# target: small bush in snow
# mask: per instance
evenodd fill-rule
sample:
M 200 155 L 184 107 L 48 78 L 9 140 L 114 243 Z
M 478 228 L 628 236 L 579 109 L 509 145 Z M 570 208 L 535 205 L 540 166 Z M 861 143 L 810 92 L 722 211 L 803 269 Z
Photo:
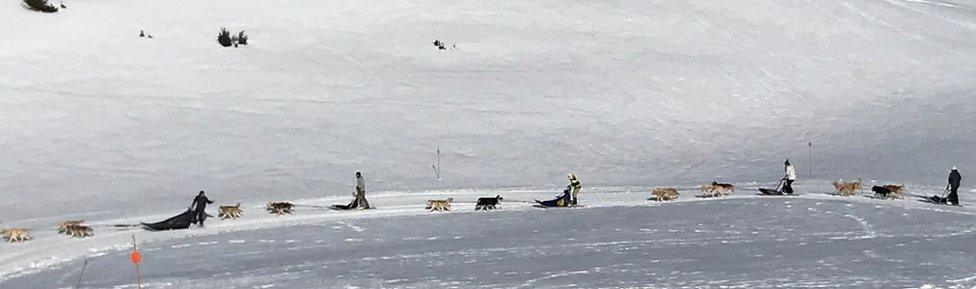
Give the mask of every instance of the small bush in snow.
M 220 45 L 224 47 L 229 47 L 233 45 L 234 43 L 233 39 L 231 38 L 230 33 L 226 28 L 222 28 L 219 34 L 218 35 L 217 40 Z
M 247 39 L 248 39 L 247 35 L 244 34 L 244 31 L 241 31 L 236 38 L 237 44 L 242 45 L 247 45 Z
M 23 2 L 27 7 L 29 9 L 42 12 L 49 13 L 53 13 L 58 11 L 57 7 L 51 4 L 46 0 L 23 0 Z
M 244 31 L 240 31 L 237 35 L 231 36 L 230 32 L 225 28 L 222 28 L 218 36 L 218 43 L 224 47 L 228 47 L 232 46 L 234 47 L 238 47 L 238 45 L 247 45 L 248 36 L 244 34 Z

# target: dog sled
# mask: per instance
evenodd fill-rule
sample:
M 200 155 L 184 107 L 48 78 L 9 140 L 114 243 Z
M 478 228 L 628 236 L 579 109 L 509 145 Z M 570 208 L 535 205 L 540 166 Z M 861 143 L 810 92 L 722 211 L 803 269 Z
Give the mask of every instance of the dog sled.
M 573 205 L 571 199 L 569 190 L 563 191 L 563 195 L 559 196 L 552 200 L 543 201 L 535 200 L 537 204 L 533 207 L 546 208 L 559 208 L 576 207 L 580 207 L 580 205 Z
M 370 206 L 369 202 L 366 200 L 364 191 L 358 191 L 354 195 L 354 199 L 349 204 L 345 205 L 339 204 L 331 205 L 329 208 L 333 210 L 339 210 L 343 211 L 348 210 L 359 210 L 374 209 L 375 207 Z
M 196 223 L 196 215 L 194 210 L 187 210 L 185 212 L 160 222 L 154 223 L 141 223 L 144 228 L 151 231 L 162 231 L 167 230 L 186 229 L 190 227 L 193 223 Z
M 952 206 L 962 207 L 961 203 L 959 204 L 955 204 L 955 205 L 950 202 L 947 196 L 948 192 L 947 192 L 941 196 L 935 195 L 929 197 L 919 196 L 920 200 L 918 201 L 934 204 Z
M 352 205 L 332 205 L 328 207 L 330 208 L 328 209 L 341 211 L 356 210 L 364 210 L 375 209 L 375 207 L 370 207 L 368 208 L 360 206 Z
M 532 207 L 544 209 L 557 208 L 581 208 L 586 206 L 584 205 L 575 205 L 557 206 L 553 206 L 546 204 L 538 203 L 534 205 Z M 539 202 L 541 201 L 536 201 Z
M 758 188 L 759 191 L 761 195 L 770 196 L 789 196 L 796 195 L 795 193 L 791 194 L 789 194 L 783 191 L 783 188 L 785 184 L 786 180 L 782 179 L 774 189 L 764 188 Z
M 958 205 L 954 205 L 950 203 L 945 199 L 941 197 L 937 196 L 932 196 L 930 197 L 924 197 L 919 199 L 920 202 L 923 202 L 933 204 L 951 206 L 959 207 L 963 207 L 964 206 L 960 204 Z

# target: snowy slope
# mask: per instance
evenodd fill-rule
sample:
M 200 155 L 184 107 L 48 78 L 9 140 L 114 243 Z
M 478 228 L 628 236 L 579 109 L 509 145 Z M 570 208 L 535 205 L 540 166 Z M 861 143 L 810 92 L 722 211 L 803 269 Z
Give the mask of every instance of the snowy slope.
M 973 287 L 976 274 L 971 249 L 973 208 L 947 208 L 916 202 L 914 197 L 893 202 L 829 196 L 827 179 L 844 178 L 906 183 L 919 195 L 938 194 L 949 166 L 959 166 L 965 178 L 976 171 L 976 104 L 976 1 L 867 0 L 781 1 L 299 1 L 92 0 L 65 3 L 71 8 L 52 15 L 28 12 L 12 1 L 0 8 L 0 218 L 1 226 L 31 227 L 36 239 L 26 244 L 0 244 L 0 288 L 67 288 L 73 285 L 83 256 L 93 258 L 88 288 L 130 288 L 125 245 L 131 233 L 146 243 L 148 281 L 154 288 L 277 287 L 560 287 L 564 286 L 731 287 Z M 743 184 L 778 180 L 786 156 L 799 166 L 803 196 L 791 199 L 755 197 L 743 191 L 728 201 L 684 198 L 677 204 L 647 204 L 649 187 L 659 185 L 690 187 L 716 179 Z M 110 228 L 114 224 L 159 220 L 180 212 L 201 188 L 222 204 L 245 203 L 245 220 L 213 223 L 206 229 L 157 233 Z M 364 171 L 375 210 L 349 215 L 303 206 L 295 216 L 276 218 L 260 213 L 263 202 L 285 200 L 316 206 L 348 201 L 357 170 Z M 536 211 L 527 201 L 554 196 L 572 170 L 584 183 L 587 209 Z M 56 235 L 52 227 L 60 220 L 82 218 L 96 226 L 96 236 L 82 241 Z M 220 48 L 213 39 L 220 27 L 248 31 L 251 45 L 235 49 Z M 458 212 L 429 216 L 420 209 L 427 198 L 458 198 Z M 508 196 L 503 212 L 470 213 L 475 196 Z M 437 182 L 431 169 L 440 146 L 443 181 Z M 437 38 L 458 48 L 439 52 L 430 43 Z M 975 202 L 973 186 L 967 183 L 962 200 Z M 155 36 L 152 40 L 137 37 L 140 28 Z M 192 258 L 205 256 L 207 267 Z
M 352 188 L 354 171 L 363 170 L 372 191 L 399 191 L 446 188 L 550 187 L 562 185 L 566 171 L 576 171 L 586 185 L 635 185 L 705 182 L 714 179 L 744 181 L 776 179 L 782 159 L 792 157 L 800 173 L 822 179 L 863 177 L 932 184 L 941 183 L 949 165 L 973 171 L 976 109 L 972 102 L 976 80 L 976 17 L 973 1 L 613 1 L 303 1 L 284 3 L 262 1 L 171 1 L 101 0 L 67 3 L 70 8 L 53 15 L 29 12 L 10 2 L 0 9 L 0 81 L 0 131 L 4 152 L 0 157 L 1 220 L 108 211 L 127 214 L 164 213 L 166 208 L 181 206 L 193 192 L 204 189 L 225 202 L 346 195 Z M 219 27 L 248 31 L 251 46 L 224 50 L 213 41 Z M 443 182 L 435 181 L 431 167 L 436 147 L 442 148 Z M 458 46 L 456 50 L 438 51 L 430 43 L 436 38 Z M 156 36 L 151 40 L 136 37 L 141 28 Z M 811 141 L 815 160 L 807 161 Z

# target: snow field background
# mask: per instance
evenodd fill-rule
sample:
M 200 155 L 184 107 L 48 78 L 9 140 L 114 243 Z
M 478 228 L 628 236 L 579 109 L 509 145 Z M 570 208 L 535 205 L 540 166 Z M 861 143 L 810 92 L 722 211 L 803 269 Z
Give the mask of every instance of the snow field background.
M 236 287 L 560 287 L 564 286 L 719 287 L 973 287 L 971 240 L 971 208 L 949 208 L 919 203 L 912 197 L 896 202 L 822 195 L 836 177 L 908 184 L 917 195 L 939 194 L 949 166 L 959 166 L 965 177 L 975 169 L 976 16 L 973 1 L 830 0 L 826 1 L 413 1 L 307 1 L 303 2 L 99 0 L 67 3 L 70 8 L 53 15 L 31 13 L 9 2 L 0 13 L 0 107 L 0 220 L 3 226 L 30 227 L 37 238 L 26 244 L 0 246 L 0 288 L 68 288 L 84 255 L 93 258 L 90 288 L 130 288 L 123 261 L 132 232 L 146 244 L 152 288 L 211 288 L 220 283 Z M 649 187 L 682 184 L 688 188 L 717 179 L 748 187 L 779 178 L 784 157 L 796 163 L 804 195 L 790 200 L 742 195 L 713 202 L 683 196 L 678 204 L 647 204 Z M 157 233 L 109 229 L 112 224 L 160 220 L 180 212 L 201 188 L 224 205 L 245 203 L 245 220 L 213 223 L 207 229 Z M 260 212 L 264 202 L 286 200 L 316 205 L 348 202 L 356 171 L 364 171 L 375 211 L 349 215 L 303 208 L 295 216 L 272 218 Z M 503 211 L 484 214 L 462 212 L 420 217 L 426 198 L 454 196 L 459 201 L 498 194 L 511 198 Z M 564 184 L 566 172 L 576 172 L 583 183 L 586 210 L 537 211 L 524 202 L 553 197 Z M 54 234 L 53 226 L 61 220 L 84 218 L 96 226 L 96 237 L 79 241 Z M 219 48 L 213 39 L 220 27 L 249 33 L 251 46 L 235 49 Z M 442 150 L 442 181 L 436 181 L 430 168 L 436 147 Z M 458 45 L 456 50 L 438 51 L 429 43 L 436 39 Z M 964 180 L 963 203 L 972 202 L 973 186 Z M 136 37 L 140 28 L 155 36 L 153 41 Z M 347 252 L 347 242 L 365 250 Z M 205 267 L 192 258 L 206 255 Z

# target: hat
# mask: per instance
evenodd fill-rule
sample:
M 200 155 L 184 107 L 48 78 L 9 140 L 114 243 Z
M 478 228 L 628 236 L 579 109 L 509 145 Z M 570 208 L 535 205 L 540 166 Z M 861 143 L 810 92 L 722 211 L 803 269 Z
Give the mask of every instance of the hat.
M 957 170 L 957 167 L 953 166 L 955 167 L 951 167 L 953 168 L 950 170 L 955 171 Z
M 789 159 L 786 159 L 785 164 L 786 165 L 790 165 Z

